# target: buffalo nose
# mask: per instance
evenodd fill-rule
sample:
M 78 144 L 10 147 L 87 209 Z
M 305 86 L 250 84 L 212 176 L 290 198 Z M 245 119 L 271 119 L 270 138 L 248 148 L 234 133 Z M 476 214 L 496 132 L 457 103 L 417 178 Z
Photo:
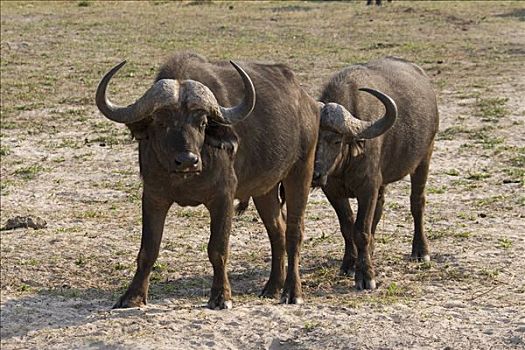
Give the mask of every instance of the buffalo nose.
M 183 153 L 180 153 L 175 156 L 175 161 L 177 166 L 180 167 L 184 168 L 189 167 L 195 167 L 198 163 L 199 161 L 199 157 L 195 154 L 191 152 L 187 152 Z

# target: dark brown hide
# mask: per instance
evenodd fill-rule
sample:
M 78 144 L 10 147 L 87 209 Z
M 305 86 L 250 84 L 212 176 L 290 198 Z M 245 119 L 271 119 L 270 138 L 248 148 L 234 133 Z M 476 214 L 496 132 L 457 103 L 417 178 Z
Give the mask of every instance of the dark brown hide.
M 256 92 L 256 103 L 253 112 L 245 119 L 231 126 L 223 125 L 210 116 L 211 111 L 204 106 L 199 105 L 199 98 L 185 98 L 186 93 L 182 93 L 178 104 L 157 111 L 143 120 L 127 125 L 139 141 L 140 168 L 144 184 L 143 197 L 143 226 L 141 247 L 137 260 L 137 271 L 128 289 L 114 307 L 132 307 L 146 303 L 151 269 L 158 256 L 166 214 L 173 202 L 183 206 L 205 205 L 209 209 L 211 220 L 211 234 L 208 246 L 208 254 L 214 270 L 212 287 L 208 306 L 213 309 L 231 307 L 231 291 L 226 270 L 234 199 L 245 201 L 252 197 L 270 237 L 272 253 L 272 265 L 270 277 L 262 292 L 264 297 L 277 297 L 282 290 L 281 302 L 300 303 L 302 298 L 299 270 L 299 255 L 303 234 L 304 213 L 312 175 L 319 121 L 319 110 L 316 101 L 307 95 L 295 80 L 293 72 L 284 65 L 241 62 L 240 65 L 250 77 Z M 243 81 L 229 62 L 212 62 L 196 54 L 184 53 L 173 56 L 161 67 L 156 80 L 171 79 L 178 80 L 183 87 L 199 82 L 213 93 L 219 105 L 227 107 L 239 104 L 244 94 Z M 287 218 L 282 215 L 277 189 L 281 182 L 285 188 L 287 196 Z M 196 161 L 193 171 L 185 171 L 184 163 Z M 288 257 L 288 272 L 284 272 L 286 250 Z
M 425 203 L 424 192 L 435 135 L 438 129 L 438 113 L 436 99 L 429 79 L 422 69 L 411 63 L 395 58 L 385 58 L 361 65 L 353 65 L 335 74 L 324 87 L 320 100 L 324 103 L 333 102 L 343 105 L 353 116 L 363 120 L 373 120 L 382 115 L 384 109 L 380 102 L 369 95 L 357 90 L 363 87 L 374 88 L 390 96 L 397 103 L 398 115 L 393 127 L 381 136 L 368 140 L 359 140 L 324 128 L 321 120 L 316 159 L 314 185 L 320 185 L 338 215 L 341 231 L 345 240 L 345 252 L 341 269 L 342 274 L 355 275 L 356 287 L 360 289 L 375 289 L 374 271 L 372 261 L 374 232 L 381 217 L 385 185 L 399 180 L 409 174 L 411 178 L 411 212 L 414 219 L 414 236 L 411 256 L 416 259 L 429 260 L 428 244 L 423 229 L 423 215 Z M 355 222 L 348 197 L 357 197 L 358 210 Z

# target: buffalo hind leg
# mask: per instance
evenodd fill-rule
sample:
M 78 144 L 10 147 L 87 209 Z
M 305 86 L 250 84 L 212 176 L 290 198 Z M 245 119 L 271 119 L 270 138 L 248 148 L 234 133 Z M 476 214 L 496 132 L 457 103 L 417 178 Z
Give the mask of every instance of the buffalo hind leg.
M 263 289 L 260 295 L 261 297 L 272 298 L 278 297 L 284 285 L 285 273 L 285 250 L 286 246 L 285 239 L 285 222 L 283 214 L 281 210 L 278 193 L 279 185 L 278 185 L 265 195 L 253 198 L 258 212 L 265 226 L 270 240 L 271 246 L 272 257 L 270 277 Z
M 308 155 L 303 159 L 296 163 L 288 175 L 283 182 L 286 199 L 286 247 L 288 262 L 287 274 L 281 298 L 281 303 L 294 304 L 299 304 L 303 303 L 301 282 L 299 269 L 301 245 L 303 240 L 304 230 L 304 217 L 312 179 L 315 154 L 315 147 L 312 147 Z
M 375 234 L 377 226 L 382 216 L 384 203 L 385 200 L 384 197 L 385 186 L 381 186 L 378 192 L 378 196 L 375 209 L 374 217 L 372 225 L 371 234 L 372 232 L 372 240 L 370 241 L 370 245 L 371 255 L 373 256 L 375 248 Z
M 414 234 L 412 248 L 411 258 L 415 260 L 430 262 L 428 243 L 424 230 L 424 222 L 423 218 L 425 206 L 425 188 L 429 170 L 430 153 L 429 156 L 420 163 L 416 169 L 411 175 L 411 193 L 410 198 L 411 212 L 414 222 Z
M 137 307 L 147 303 L 147 299 L 149 284 L 149 277 L 153 266 L 158 257 L 164 226 L 166 215 L 172 203 L 166 201 L 158 200 L 158 198 L 154 198 L 145 190 L 143 194 L 142 205 L 142 234 L 141 245 L 137 260 L 137 269 L 133 279 L 127 290 L 119 299 L 113 308 L 122 308 Z
M 354 277 L 355 273 L 355 264 L 357 253 L 353 240 L 354 218 L 353 213 L 348 198 L 344 198 L 337 196 L 336 192 L 331 190 L 330 186 L 326 186 L 323 191 L 336 213 L 338 218 L 341 232 L 345 242 L 345 250 L 343 260 L 340 269 L 340 275 Z

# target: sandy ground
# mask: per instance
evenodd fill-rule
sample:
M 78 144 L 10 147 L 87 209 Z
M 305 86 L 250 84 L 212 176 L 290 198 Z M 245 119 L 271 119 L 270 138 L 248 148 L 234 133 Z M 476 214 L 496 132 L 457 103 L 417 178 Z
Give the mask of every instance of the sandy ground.
M 234 295 L 234 309 L 214 312 L 205 308 L 211 282 L 211 268 L 206 251 L 209 217 L 204 208 L 173 207 L 168 218 L 160 256 L 152 276 L 149 305 L 139 309 L 111 310 L 111 306 L 130 281 L 140 241 L 140 182 L 137 164 L 137 150 L 126 129 L 104 120 L 91 103 L 51 105 L 19 110 L 7 108 L 11 100 L 2 82 L 3 109 L 2 116 L 2 224 L 15 215 L 35 215 L 47 220 L 47 228 L 1 231 L 1 349 L 323 349 L 525 349 L 525 195 L 524 184 L 525 106 L 523 100 L 525 81 L 523 73 L 525 32 L 522 20 L 509 18 L 498 33 L 514 50 L 488 76 L 486 85 L 477 85 L 469 70 L 481 75 L 475 64 L 466 58 L 456 75 L 454 64 L 444 64 L 442 69 L 450 84 L 437 85 L 441 122 L 428 184 L 426 226 L 431 248 L 431 264 L 420 264 L 408 260 L 413 229 L 408 197 L 410 184 L 408 178 L 388 187 L 385 210 L 376 238 L 375 264 L 379 289 L 372 292 L 355 292 L 352 279 L 337 276 L 343 247 L 335 215 L 321 192 L 312 192 L 309 202 L 301 268 L 306 304 L 298 306 L 279 305 L 276 300 L 260 300 L 257 295 L 269 274 L 270 253 L 267 236 L 252 204 L 244 215 L 235 219 L 231 242 L 230 277 Z M 8 48 L 2 38 L 2 56 L 28 48 L 11 40 Z M 499 115 L 483 109 L 483 102 L 504 107 Z M 438 65 L 422 64 L 438 80 Z M 481 28 L 472 37 L 495 37 Z M 309 85 L 322 77 L 310 78 L 303 72 Z M 307 88 L 317 95 L 317 85 Z M 323 71 L 324 78 L 333 71 Z

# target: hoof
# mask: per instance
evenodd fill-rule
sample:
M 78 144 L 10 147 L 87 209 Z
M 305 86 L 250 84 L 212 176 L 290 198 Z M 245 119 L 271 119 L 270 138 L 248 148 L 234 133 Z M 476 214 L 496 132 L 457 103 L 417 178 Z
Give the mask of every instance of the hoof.
M 430 262 L 430 256 L 427 254 L 423 254 L 425 255 L 413 253 L 410 258 L 410 260 L 421 262 Z
M 207 304 L 207 307 L 212 310 L 217 310 L 232 309 L 233 305 L 232 300 L 224 300 L 223 297 L 217 297 L 219 298 L 214 298 L 209 300 Z
M 143 306 L 147 304 L 146 297 L 144 296 L 139 295 L 135 296 L 128 296 L 127 293 L 122 296 L 119 299 L 114 305 L 112 308 L 113 309 L 130 308 Z
M 280 289 L 276 288 L 271 288 L 265 287 L 261 292 L 259 295 L 259 297 L 263 298 L 274 299 L 278 298 Z
M 227 300 L 229 301 L 224 301 L 223 305 L 222 305 L 221 309 L 231 309 L 233 308 L 233 304 L 232 300 Z
M 280 303 L 283 304 L 294 304 L 299 305 L 304 303 L 304 299 L 300 297 L 290 297 L 287 295 L 283 295 L 280 300 Z
M 348 258 L 346 253 L 345 256 L 344 256 L 340 267 L 339 274 L 342 276 L 354 277 L 355 275 L 355 258 Z
M 372 290 L 376 289 L 376 283 L 374 279 L 357 279 L 355 283 L 355 286 L 358 291 L 363 290 Z
M 355 275 L 355 270 L 352 268 L 345 268 L 342 266 L 339 271 L 339 275 L 341 276 L 345 276 L 353 278 Z
M 259 295 L 259 297 L 264 298 L 273 299 L 277 299 L 279 296 L 279 292 L 281 291 L 282 287 L 276 287 L 268 282 L 267 282 L 263 289 Z

